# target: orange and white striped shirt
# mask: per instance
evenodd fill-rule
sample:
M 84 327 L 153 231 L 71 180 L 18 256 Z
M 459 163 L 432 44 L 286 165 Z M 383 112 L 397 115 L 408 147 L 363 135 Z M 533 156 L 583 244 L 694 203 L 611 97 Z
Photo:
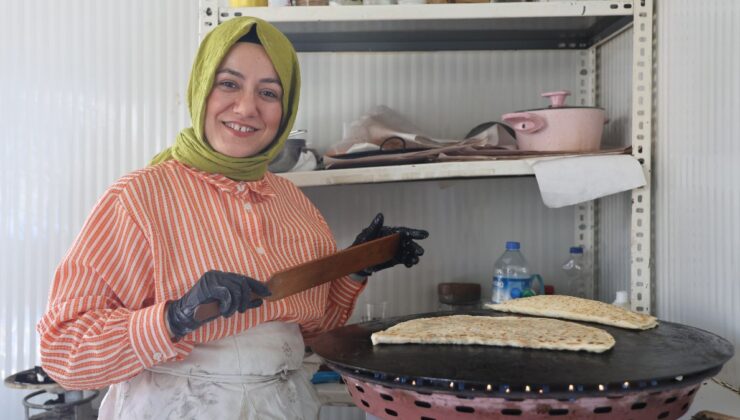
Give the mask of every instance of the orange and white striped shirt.
M 336 244 L 328 226 L 319 212 L 295 185 L 268 172 L 260 181 L 238 182 L 217 174 L 208 174 L 175 161 L 168 161 L 125 176 L 108 189 L 97 203 L 71 248 L 57 269 L 51 287 L 47 312 L 37 326 L 41 339 L 41 361 L 46 372 L 60 384 L 68 389 L 95 389 L 130 379 L 146 368 L 162 362 L 185 359 L 195 345 L 233 335 L 266 321 L 298 322 L 306 339 L 347 322 L 364 284 L 344 277 L 278 301 L 265 301 L 262 306 L 228 318 L 217 318 L 173 344 L 167 331 L 164 309 L 166 302 L 183 296 L 205 272 L 212 269 L 243 274 L 264 281 L 279 270 L 336 252 Z

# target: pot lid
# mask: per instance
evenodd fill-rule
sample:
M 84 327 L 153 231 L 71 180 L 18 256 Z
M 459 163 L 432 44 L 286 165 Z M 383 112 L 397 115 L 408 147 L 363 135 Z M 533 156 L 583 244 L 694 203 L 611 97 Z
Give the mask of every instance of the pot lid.
M 550 102 L 550 106 L 543 108 L 539 108 L 517 111 L 518 112 L 525 112 L 540 111 L 562 109 L 595 109 L 604 110 L 600 107 L 582 106 L 565 106 L 566 97 L 571 95 L 571 91 L 563 90 L 560 91 L 546 92 L 541 94 L 542 98 L 543 97 L 549 98 Z

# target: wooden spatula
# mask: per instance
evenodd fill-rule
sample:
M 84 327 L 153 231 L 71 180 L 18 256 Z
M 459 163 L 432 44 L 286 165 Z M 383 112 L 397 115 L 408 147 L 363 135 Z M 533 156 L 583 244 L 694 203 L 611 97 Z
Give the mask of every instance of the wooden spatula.
M 331 255 L 304 263 L 275 273 L 266 283 L 272 294 L 264 298 L 266 300 L 275 301 L 335 279 L 388 261 L 397 253 L 401 236 L 397 233 L 348 248 Z M 218 316 L 219 312 L 218 302 L 214 301 L 197 306 L 195 313 L 195 320 L 201 321 Z

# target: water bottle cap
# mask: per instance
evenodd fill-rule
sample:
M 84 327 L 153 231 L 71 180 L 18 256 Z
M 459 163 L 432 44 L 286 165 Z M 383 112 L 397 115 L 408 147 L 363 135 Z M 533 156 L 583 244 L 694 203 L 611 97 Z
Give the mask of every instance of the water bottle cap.
M 520 243 L 515 241 L 507 241 L 506 244 L 506 250 L 519 250 L 520 248 Z
M 576 247 L 570 247 L 570 253 L 581 254 L 583 253 L 583 248 L 579 246 L 574 246 Z

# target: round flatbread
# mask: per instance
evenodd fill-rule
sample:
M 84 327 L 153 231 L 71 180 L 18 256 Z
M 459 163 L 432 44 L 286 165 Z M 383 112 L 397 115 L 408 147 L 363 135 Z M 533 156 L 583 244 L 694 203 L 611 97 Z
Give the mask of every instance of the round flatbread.
M 608 350 L 614 346 L 616 340 L 604 330 L 571 322 L 545 318 L 508 316 L 500 317 L 462 315 L 452 315 L 432 318 L 423 318 L 402 322 L 384 330 L 372 334 L 371 338 L 373 345 L 410 343 L 421 344 L 447 344 L 504 346 L 539 349 L 582 351 L 600 353 Z
M 644 330 L 656 327 L 658 323 L 657 318 L 649 315 L 635 312 L 610 304 L 598 301 L 563 295 L 540 295 L 510 300 L 500 304 L 486 304 L 485 307 L 499 311 L 564 319 L 590 322 L 630 329 Z

